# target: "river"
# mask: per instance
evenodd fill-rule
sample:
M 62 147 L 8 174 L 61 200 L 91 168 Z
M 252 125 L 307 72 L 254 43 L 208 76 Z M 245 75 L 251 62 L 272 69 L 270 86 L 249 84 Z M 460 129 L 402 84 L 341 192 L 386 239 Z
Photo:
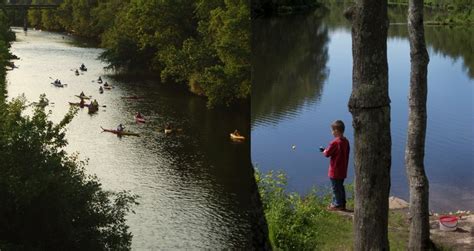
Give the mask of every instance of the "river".
M 253 81 L 251 113 L 252 141 L 251 147 L 252 161 L 261 171 L 282 170 L 288 175 L 288 190 L 304 194 L 314 187 L 329 187 L 327 172 L 329 161 L 318 152 L 319 145 L 326 146 L 331 139 L 330 124 L 337 119 L 342 119 L 346 125 L 346 135 L 353 146 L 352 117 L 347 107 L 352 85 L 352 58 L 350 24 L 342 17 L 342 7 L 326 13 L 319 11 L 303 15 L 257 19 L 253 23 Z M 426 145 L 425 166 L 430 183 L 430 209 L 438 211 L 443 211 L 463 209 L 474 210 L 474 163 L 473 159 L 474 145 L 474 106 L 473 102 L 474 88 L 474 68 L 472 40 L 474 27 L 427 26 L 425 32 L 430 59 L 428 78 L 428 119 Z M 403 13 L 390 11 L 392 24 L 389 29 L 388 50 L 389 77 L 391 105 L 392 165 L 391 174 L 391 194 L 408 200 L 408 187 L 404 164 L 408 111 L 407 97 L 409 84 L 410 66 L 408 34 Z M 353 151 L 351 152 L 348 183 L 353 182 Z
M 102 49 L 91 47 L 74 38 L 63 34 L 30 30 L 26 34 L 20 29 L 14 29 L 18 40 L 12 44 L 11 52 L 19 57 L 14 63 L 19 67 L 7 73 L 7 90 L 10 99 L 23 93 L 29 102 L 38 100 L 40 94 L 45 93 L 52 104 L 46 108 L 51 111 L 51 119 L 57 123 L 69 109 L 68 101 L 79 102 L 74 96 L 82 91 L 97 100 L 102 107 L 96 115 L 89 115 L 86 109 L 80 110 L 67 129 L 68 153 L 79 153 L 82 160 L 89 160 L 85 171 L 98 177 L 106 190 L 115 191 L 128 190 L 139 196 L 139 205 L 134 208 L 135 212 L 126 218 L 133 236 L 132 249 L 137 250 L 178 249 L 232 249 L 249 247 L 252 221 L 249 215 L 252 176 L 249 168 L 250 158 L 250 146 L 248 142 L 234 143 L 229 140 L 229 133 L 238 128 L 244 136 L 250 134 L 248 107 L 231 110 L 208 110 L 204 99 L 190 94 L 171 84 L 161 84 L 156 80 L 141 77 L 127 78 L 117 78 L 104 70 L 105 64 L 97 59 Z M 119 137 L 109 133 L 102 133 L 100 127 L 114 128 L 121 122 L 130 130 L 140 133 L 140 137 Z M 113 86 L 112 90 L 99 94 L 97 80 L 99 76 Z M 181 131 L 175 134 L 165 135 L 162 131 L 164 123 L 170 123 Z M 147 124 L 136 124 L 133 117 L 136 111 L 141 111 L 147 120 Z M 73 70 L 79 67 L 83 62 L 89 70 L 76 77 Z M 58 89 L 49 83 L 58 77 L 66 87 Z M 124 100 L 121 96 L 142 96 L 142 100 Z

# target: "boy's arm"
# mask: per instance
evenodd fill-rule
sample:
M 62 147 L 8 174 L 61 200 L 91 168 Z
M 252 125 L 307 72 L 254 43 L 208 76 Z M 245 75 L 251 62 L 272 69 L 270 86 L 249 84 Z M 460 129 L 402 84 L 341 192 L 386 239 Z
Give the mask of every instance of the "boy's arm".
M 334 142 L 332 142 L 323 152 L 323 153 L 325 157 L 329 157 L 331 156 L 336 152 L 337 148 L 337 144 Z

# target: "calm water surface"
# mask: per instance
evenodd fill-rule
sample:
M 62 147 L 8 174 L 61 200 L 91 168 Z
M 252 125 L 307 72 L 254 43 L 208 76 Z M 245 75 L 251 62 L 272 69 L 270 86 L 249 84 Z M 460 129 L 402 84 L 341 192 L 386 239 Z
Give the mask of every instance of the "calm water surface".
M 141 79 L 114 79 L 104 75 L 104 64 L 96 60 L 102 49 L 78 47 L 74 39 L 60 34 L 28 30 L 27 34 L 16 28 L 17 40 L 12 46 L 12 53 L 22 58 L 14 63 L 19 67 L 7 74 L 9 98 L 24 94 L 29 101 L 37 101 L 40 94 L 45 93 L 52 104 L 48 107 L 52 112 L 52 120 L 58 122 L 69 109 L 68 101 L 79 102 L 74 96 L 83 91 L 97 99 L 100 105 L 107 105 L 95 115 L 89 115 L 85 109 L 80 111 L 68 128 L 69 153 L 78 152 L 82 159 L 88 159 L 87 172 L 98 176 L 105 189 L 115 191 L 128 190 L 140 196 L 136 212 L 128 217 L 128 223 L 134 236 L 132 246 L 135 250 L 177 249 L 227 249 L 244 248 L 249 245 L 250 230 L 252 222 L 248 214 L 251 177 L 249 171 L 249 143 L 237 144 L 230 142 L 227 134 L 237 128 L 245 135 L 249 134 L 248 108 L 232 112 L 206 109 L 204 100 L 167 85 L 159 85 L 153 81 Z M 140 133 L 141 137 L 117 137 L 113 134 L 101 132 L 100 126 L 114 128 L 122 122 L 128 129 Z M 94 82 L 100 75 L 116 88 L 103 94 L 98 93 L 99 85 Z M 157 130 L 169 121 L 183 132 L 173 135 L 165 135 Z M 133 114 L 140 110 L 150 122 L 143 125 L 134 124 Z M 88 71 L 78 77 L 73 72 L 82 62 L 88 67 Z M 58 78 L 68 85 L 64 88 L 52 87 L 50 78 Z M 144 96 L 143 100 L 124 100 L 120 97 L 133 95 Z
M 289 190 L 306 193 L 314 186 L 329 186 L 327 175 L 328 160 L 318 152 L 317 147 L 328 143 L 332 138 L 329 125 L 338 118 L 346 122 L 346 135 L 353 145 L 352 117 L 348 110 L 347 105 L 352 86 L 352 59 L 350 26 L 343 18 L 341 12 L 336 10 L 324 15 L 316 13 L 305 15 L 255 20 L 253 24 L 253 86 L 251 114 L 252 140 L 252 161 L 261 171 L 282 170 L 288 174 Z M 432 27 L 426 27 L 426 36 L 430 60 L 429 68 L 428 119 L 425 164 L 430 184 L 430 201 L 432 210 L 474 209 L 474 111 L 473 97 L 474 93 L 474 63 L 472 41 L 474 31 L 472 27 Z M 391 194 L 408 200 L 408 188 L 404 164 L 404 152 L 406 137 L 408 110 L 407 102 L 410 66 L 408 35 L 405 24 L 398 23 L 390 27 L 388 43 L 388 55 L 392 127 L 392 177 Z M 350 160 L 349 182 L 353 181 L 353 151 Z M 392 14 L 393 19 L 400 19 L 398 15 Z

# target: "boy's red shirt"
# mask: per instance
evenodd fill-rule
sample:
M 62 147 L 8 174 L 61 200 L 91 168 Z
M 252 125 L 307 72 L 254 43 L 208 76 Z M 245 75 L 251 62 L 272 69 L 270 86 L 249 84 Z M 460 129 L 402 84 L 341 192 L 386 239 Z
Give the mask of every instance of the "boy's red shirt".
M 345 179 L 347 176 L 347 171 L 349 158 L 349 154 L 350 150 L 349 141 L 344 137 L 337 137 L 332 141 L 330 142 L 329 147 L 325 149 L 323 153 L 326 157 L 330 157 L 330 164 L 329 168 L 328 173 L 329 178 L 336 179 Z

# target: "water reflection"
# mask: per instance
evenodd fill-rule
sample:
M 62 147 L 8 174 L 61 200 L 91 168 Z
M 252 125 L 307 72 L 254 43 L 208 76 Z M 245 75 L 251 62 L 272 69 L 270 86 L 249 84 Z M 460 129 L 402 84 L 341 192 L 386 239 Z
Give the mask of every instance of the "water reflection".
M 317 15 L 303 15 L 301 16 L 288 16 L 279 18 L 257 19 L 252 22 L 253 45 L 252 58 L 253 71 L 252 102 L 252 124 L 257 124 L 261 121 L 265 123 L 276 123 L 280 120 L 290 116 L 303 107 L 319 100 L 328 72 L 326 65 L 328 58 L 327 46 L 328 38 L 328 30 L 321 23 L 321 17 Z
M 463 26 L 439 26 L 427 25 L 425 28 L 425 38 L 427 46 L 435 52 L 447 57 L 462 61 L 464 69 L 468 72 L 470 78 L 474 78 L 474 52 L 472 40 L 474 36 L 474 27 L 469 25 Z M 391 24 L 388 33 L 388 38 L 408 39 L 407 20 L 407 7 L 401 6 L 391 6 L 388 13 Z M 350 23 L 344 17 L 342 13 L 349 5 L 337 4 L 329 5 L 329 10 L 324 16 L 324 25 L 328 26 L 331 30 L 344 30 L 350 32 Z M 428 9 L 424 9 L 425 20 L 431 20 L 435 13 Z
M 337 118 L 346 122 L 346 135 L 353 143 L 353 134 L 351 124 L 352 117 L 347 108 L 352 85 L 352 58 L 350 25 L 341 14 L 345 7 L 337 6 L 321 18 L 320 10 L 305 16 L 262 19 L 255 21 L 253 47 L 258 58 L 254 59 L 252 94 L 252 161 L 263 171 L 283 169 L 288 175 L 290 190 L 305 193 L 313 186 L 328 186 L 327 177 L 328 161 L 317 152 L 317 147 L 330 141 L 329 124 Z M 474 172 L 473 168 L 474 134 L 473 128 L 474 118 L 473 96 L 474 92 L 472 43 L 469 42 L 474 28 L 464 27 L 426 26 L 426 37 L 430 59 L 428 78 L 428 119 L 425 164 L 430 184 L 430 207 L 435 210 L 474 209 Z M 410 58 L 405 9 L 397 8 L 389 12 L 392 22 L 389 30 L 388 49 L 389 76 L 391 104 L 392 154 L 392 194 L 408 199 L 408 188 L 404 164 L 408 111 L 407 99 L 410 70 Z M 349 177 L 353 176 L 353 169 L 349 169 Z
M 11 98 L 23 93 L 31 101 L 36 100 L 41 93 L 46 93 L 48 98 L 54 105 L 48 107 L 52 112 L 52 119 L 57 122 L 69 109 L 68 101 L 79 102 L 75 96 L 82 91 L 87 95 L 91 95 L 103 106 L 95 116 L 90 116 L 86 110 L 81 110 L 68 127 L 67 137 L 69 144 L 67 152 L 79 152 L 81 157 L 88 158 L 87 172 L 98 176 L 105 189 L 114 191 L 127 190 L 140 196 L 136 212 L 127 218 L 133 235 L 132 248 L 139 250 L 174 249 L 227 249 L 246 248 L 251 247 L 253 220 L 251 197 L 254 179 L 249 166 L 249 141 L 236 145 L 229 140 L 229 133 L 238 128 L 246 137 L 250 132 L 248 107 L 234 110 L 208 110 L 204 99 L 186 93 L 171 85 L 160 84 L 155 80 L 138 76 L 131 78 L 107 76 L 103 69 L 105 65 L 96 59 L 102 50 L 97 48 L 77 47 L 74 39 L 56 33 L 29 31 L 27 36 L 17 29 L 18 41 L 12 44 L 12 52 L 21 58 L 16 64 L 20 67 L 8 73 L 8 93 Z M 130 130 L 139 133 L 140 137 L 119 137 L 109 133 L 101 133 L 100 127 L 114 128 L 121 122 Z M 103 79 L 115 87 L 99 95 L 99 86 L 95 81 L 101 74 Z M 163 133 L 163 125 L 169 123 L 182 131 L 168 136 Z M 136 124 L 132 117 L 139 110 L 147 120 L 146 124 Z M 49 77 L 60 79 L 69 86 L 63 88 L 54 88 Z M 89 70 L 78 77 L 73 72 L 83 62 Z M 139 100 L 127 100 L 120 97 L 133 95 L 145 97 Z

